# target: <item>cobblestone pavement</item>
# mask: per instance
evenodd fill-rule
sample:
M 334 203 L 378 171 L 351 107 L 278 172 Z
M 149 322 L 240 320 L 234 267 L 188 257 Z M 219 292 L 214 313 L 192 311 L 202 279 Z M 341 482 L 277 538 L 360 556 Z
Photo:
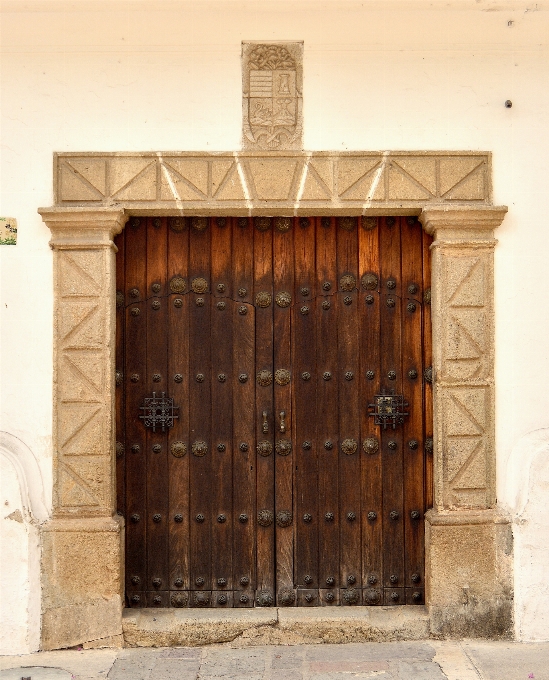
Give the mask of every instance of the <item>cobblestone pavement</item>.
M 549 643 L 524 644 L 508 642 L 479 642 L 475 641 L 449 642 L 424 641 L 420 642 L 371 643 L 336 645 L 327 644 L 286 646 L 264 646 L 237 648 L 229 644 L 189 648 L 153 648 L 86 650 L 67 650 L 0 658 L 0 680 L 150 680 L 366 680 L 370 678 L 380 680 L 549 680 Z

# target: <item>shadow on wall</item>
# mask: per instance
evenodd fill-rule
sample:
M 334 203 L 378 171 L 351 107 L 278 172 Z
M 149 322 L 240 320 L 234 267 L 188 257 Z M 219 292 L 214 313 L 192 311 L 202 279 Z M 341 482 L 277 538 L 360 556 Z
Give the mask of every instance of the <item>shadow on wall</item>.
M 0 500 L 2 512 L 0 518 L 0 601 L 2 608 L 0 619 L 0 654 L 21 654 L 38 650 L 40 642 L 40 536 L 39 525 L 49 517 L 45 504 L 42 477 L 36 458 L 30 449 L 19 439 L 5 432 L 0 432 Z
M 514 554 L 515 632 L 517 639 L 525 641 L 549 641 L 549 540 L 549 514 L 547 510 L 549 495 L 549 427 L 531 432 L 521 438 L 510 454 L 506 476 L 505 499 L 513 520 Z

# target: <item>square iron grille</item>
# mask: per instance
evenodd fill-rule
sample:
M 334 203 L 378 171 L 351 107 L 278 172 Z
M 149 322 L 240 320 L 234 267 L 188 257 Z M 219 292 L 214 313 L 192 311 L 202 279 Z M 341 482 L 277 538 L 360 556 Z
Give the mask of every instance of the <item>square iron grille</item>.
M 403 395 L 392 395 L 378 394 L 374 396 L 374 403 L 368 405 L 370 411 L 369 415 L 374 417 L 374 424 L 381 426 L 386 430 L 389 425 L 394 429 L 404 422 L 404 418 L 410 414 L 405 409 L 409 404 L 404 399 Z
M 156 432 L 156 427 L 159 425 L 164 433 L 167 428 L 173 427 L 175 419 L 179 417 L 178 413 L 179 407 L 174 406 L 173 398 L 166 397 L 164 392 L 161 393 L 161 397 L 158 397 L 154 391 L 152 397 L 146 397 L 144 400 L 144 405 L 139 408 L 144 412 L 138 417 L 144 421 L 145 427 L 152 428 L 153 432 Z

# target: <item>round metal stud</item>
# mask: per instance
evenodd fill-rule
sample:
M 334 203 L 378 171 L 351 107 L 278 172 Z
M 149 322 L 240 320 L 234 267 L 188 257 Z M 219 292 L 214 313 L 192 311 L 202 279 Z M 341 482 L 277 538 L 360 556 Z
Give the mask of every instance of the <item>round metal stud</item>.
M 224 594 L 222 594 L 217 597 L 217 602 L 219 605 L 223 605 L 227 604 L 228 599 L 226 595 Z
M 387 373 L 387 378 L 390 380 L 395 380 L 396 378 L 396 372 L 392 370 Z
M 421 579 L 419 574 L 417 573 L 413 573 L 411 576 L 411 581 L 414 583 L 419 583 Z
M 397 602 L 399 599 L 399 593 L 395 591 L 393 591 L 392 593 L 391 591 L 390 597 L 392 601 Z
M 174 581 L 174 586 L 177 587 L 182 587 L 183 585 L 183 580 L 181 577 L 177 577 Z
M 351 291 L 355 289 L 356 285 L 356 280 L 354 276 L 350 274 L 348 274 L 341 277 L 339 282 L 341 291 Z
M 310 310 L 309 306 L 305 305 L 300 308 L 301 315 L 308 315 Z
M 133 523 L 138 523 L 140 520 L 140 515 L 137 513 L 133 513 L 130 518 Z
M 425 381 L 429 383 L 432 383 L 433 379 L 433 370 L 431 366 L 430 366 L 426 368 L 425 369 L 423 373 Z
M 256 306 L 262 308 L 266 308 L 270 306 L 272 302 L 272 296 L 269 292 L 265 291 L 261 291 L 256 294 L 255 301 Z
M 129 292 L 130 296 L 133 298 L 137 298 L 140 296 L 139 289 L 137 288 L 132 288 Z
M 309 220 L 309 218 L 305 217 L 301 217 L 299 221 L 300 227 L 304 229 L 308 227 L 310 223 Z
M 244 217 L 240 217 L 238 220 L 238 226 L 241 228 L 246 228 L 248 225 L 248 218 Z
M 244 442 L 241 442 L 239 446 L 240 451 L 242 452 L 246 452 L 249 450 L 249 446 L 248 443 Z
M 238 296 L 244 298 L 242 297 L 246 297 L 247 293 L 247 289 L 243 287 L 242 287 L 238 289 Z
M 264 457 L 271 455 L 273 449 L 272 445 L 270 441 L 265 440 L 258 442 L 257 447 L 257 453 Z
M 322 285 L 322 289 L 325 291 L 329 291 L 330 290 L 332 285 L 329 281 L 325 281 Z
M 115 373 L 115 382 L 116 386 L 118 386 L 122 385 L 123 381 L 123 372 L 118 370 Z
M 325 600 L 328 602 L 333 602 L 335 598 L 335 596 L 333 592 L 327 592 L 325 596 Z
M 225 587 L 227 584 L 227 580 L 224 578 L 218 578 L 217 581 L 217 585 L 220 587 Z
M 424 303 L 427 304 L 431 304 L 431 288 L 427 288 L 424 292 Z
M 185 218 L 178 216 L 176 217 L 172 217 L 168 220 L 171 230 L 177 233 L 179 233 L 183 231 L 185 227 Z
M 197 297 L 195 301 L 196 306 L 201 307 L 203 307 L 205 303 L 205 302 L 204 298 L 200 297 Z
M 132 453 L 136 454 L 140 452 L 140 446 L 137 444 L 133 444 L 131 447 L 131 449 Z
M 371 588 L 364 591 L 364 598 L 367 604 L 372 605 L 378 604 L 381 600 L 381 595 L 380 591 L 376 589 Z
M 162 583 L 162 581 L 160 578 L 156 577 L 152 579 L 152 585 L 156 588 L 160 587 Z
M 417 591 L 414 591 L 412 595 L 412 600 L 416 603 L 420 603 L 422 600 L 422 596 L 421 592 Z
M 373 585 L 377 582 L 377 578 L 374 574 L 370 574 L 367 579 L 368 584 Z
M 205 592 L 197 591 L 194 595 L 194 602 L 195 606 L 200 607 L 207 607 L 210 603 L 210 598 L 209 594 Z
M 367 272 L 362 276 L 361 280 L 361 284 L 364 290 L 376 290 L 379 284 L 379 280 L 377 275 L 372 272 Z
M 216 305 L 217 309 L 221 311 L 225 310 L 226 306 L 226 303 L 223 301 L 218 301 Z
M 344 304 L 347 305 L 347 306 L 352 304 L 352 298 L 349 296 L 345 296 L 343 299 Z
M 321 226 L 324 228 L 330 228 L 331 224 L 331 220 L 330 217 L 322 217 L 321 220 Z
M 183 303 L 181 299 L 180 298 L 176 298 L 173 303 L 175 308 L 181 308 Z
M 347 513 L 347 520 L 351 522 L 356 520 L 356 513 L 352 512 L 348 512 L 350 513 Z
M 325 311 L 326 310 L 330 309 L 331 305 L 331 302 L 328 300 L 324 300 L 322 303 L 322 307 Z
M 418 447 L 418 441 L 414 439 L 410 439 L 412 440 L 409 440 L 408 445 L 411 450 L 416 450 Z
M 177 383 L 182 383 L 183 379 L 183 378 L 182 374 L 178 374 L 180 373 L 174 375 L 174 381 Z
M 327 450 L 331 450 L 333 449 L 333 445 L 332 441 L 328 440 L 324 442 L 324 448 Z
M 216 219 L 216 223 L 219 228 L 223 228 L 227 225 L 226 224 L 227 221 L 225 217 L 217 217 Z
M 125 300 L 124 295 L 122 291 L 117 291 L 116 294 L 116 308 L 120 308 L 124 307 Z
M 353 588 L 348 588 L 350 589 L 345 590 L 343 594 L 343 599 L 346 604 L 350 605 L 357 604 L 360 599 L 359 591 Z
M 158 283 L 154 283 L 151 285 L 151 289 L 154 294 L 156 294 L 160 293 L 161 289 L 161 285 Z
M 368 520 L 373 521 L 375 521 L 377 518 L 377 513 L 374 511 L 369 511 L 367 515 Z
M 118 458 L 122 457 L 124 454 L 124 446 L 121 442 L 117 441 L 115 446 L 116 456 Z
M 195 378 L 196 382 L 201 383 L 203 383 L 205 379 L 205 378 L 204 374 L 198 373 Z
M 223 514 L 221 514 L 217 516 L 217 522 L 220 523 L 225 523 L 226 521 L 226 516 Z
M 311 602 L 314 600 L 314 595 L 311 593 L 306 593 L 304 597 L 305 597 L 306 602 L 310 603 Z
M 226 288 L 225 284 L 221 283 L 218 283 L 216 287 L 217 291 L 221 293 L 225 292 Z
M 160 218 L 154 218 L 152 221 L 154 227 L 156 228 L 160 228 L 162 224 L 162 222 Z
M 205 517 L 204 514 L 200 513 L 196 515 L 195 519 L 197 523 L 202 523 L 205 521 Z
M 223 443 L 219 443 L 217 446 L 217 448 L 218 452 L 222 453 L 225 452 L 226 448 L 226 445 Z
M 417 307 L 415 302 L 409 302 L 407 305 L 407 311 L 411 313 L 415 312 Z
M 280 510 L 276 515 L 276 523 L 279 527 L 283 527 L 283 528 L 287 527 L 291 525 L 293 520 L 293 514 L 288 510 Z
M 365 298 L 365 300 L 366 304 L 370 305 L 374 303 L 374 297 L 371 295 L 367 295 Z
M 426 438 L 424 447 L 426 452 L 428 453 L 432 453 L 433 451 L 433 439 L 431 438 Z
M 347 455 L 355 454 L 358 448 L 358 444 L 356 440 L 348 438 L 342 441 L 341 446 L 341 451 Z
M 409 294 L 412 295 L 413 295 L 417 294 L 418 290 L 418 286 L 415 284 L 413 283 L 409 285 L 407 289 Z
M 157 454 L 161 452 L 162 448 L 163 447 L 159 444 L 154 444 L 152 447 L 152 451 Z
M 399 519 L 399 513 L 396 511 L 394 510 L 390 512 L 389 516 L 391 520 L 395 521 Z
M 304 371 L 306 372 L 302 372 L 301 377 L 304 381 L 306 381 L 310 380 L 311 376 L 310 372 Z
M 248 521 L 248 517 L 247 514 L 243 513 L 239 515 L 239 522 L 241 523 L 245 523 Z
M 219 373 L 217 377 L 219 382 L 224 383 L 226 382 L 227 378 L 226 374 L 222 373 Z
M 160 382 L 161 380 L 161 375 L 157 373 L 156 373 L 152 375 L 153 382 Z
M 174 521 L 177 523 L 182 523 L 183 519 L 183 518 L 182 514 L 179 513 L 174 516 Z
M 271 226 L 271 217 L 254 217 L 254 225 L 257 230 L 263 232 L 269 230 Z
M 300 292 L 303 297 L 307 297 L 310 293 L 310 289 L 307 287 L 301 287 Z
M 397 583 L 398 581 L 398 576 L 395 574 L 391 574 L 389 578 L 390 581 L 393 585 Z
M 267 527 L 273 523 L 274 519 L 274 515 L 272 511 L 265 509 L 259 511 L 258 516 L 258 523 L 260 526 Z
M 362 216 L 361 222 L 364 229 L 368 231 L 376 228 L 377 226 L 377 218 L 372 216 Z
M 309 585 L 313 583 L 313 578 L 309 575 L 305 575 L 304 578 L 304 583 L 307 585 Z
M 387 288 L 390 290 L 394 290 L 396 287 L 396 281 L 393 279 L 388 279 L 386 283 Z
M 342 229 L 347 231 L 351 231 L 356 228 L 356 217 L 343 216 L 337 218 L 338 227 Z
M 397 442 L 394 440 L 390 440 L 388 443 L 388 448 L 393 451 L 397 449 Z
M 349 381 L 353 380 L 354 376 L 354 373 L 351 371 L 347 371 L 345 374 L 345 380 Z
M 135 575 L 131 577 L 131 583 L 134 585 L 139 585 L 141 582 L 141 580 L 139 576 Z
M 292 606 L 295 602 L 295 591 L 288 589 L 281 589 L 278 595 L 278 601 L 280 605 L 285 606 Z
M 140 312 L 140 309 L 137 307 L 133 307 L 130 312 L 132 316 L 136 317 L 139 316 Z
M 323 374 L 323 378 L 325 381 L 329 381 L 331 378 L 332 377 L 330 372 L 324 372 Z
M 278 306 L 282 308 L 286 308 L 290 306 L 292 298 L 289 293 L 285 291 L 281 291 L 275 296 L 275 301 Z
M 257 599 L 256 599 L 258 606 L 264 607 L 273 605 L 274 601 L 273 597 L 270 591 L 265 590 L 261 590 L 257 595 Z
M 390 297 L 386 299 L 386 306 L 390 308 L 394 308 L 396 303 L 395 304 L 395 299 Z
M 277 384 L 282 386 L 286 385 L 290 382 L 291 376 L 290 371 L 286 369 L 279 369 L 275 371 L 275 380 Z
M 178 608 L 186 607 L 188 602 L 188 597 L 187 593 L 180 592 L 176 592 L 171 594 L 170 598 L 170 602 L 173 607 Z
M 289 231 L 291 227 L 292 221 L 291 217 L 284 216 L 274 217 L 274 225 L 276 229 L 280 232 L 284 233 Z
M 140 218 L 136 217 L 133 217 L 131 221 L 131 226 L 135 228 L 137 228 L 139 227 L 141 222 Z
M 199 440 L 192 444 L 192 454 L 198 457 L 202 457 L 207 454 L 208 449 L 207 442 Z
M 396 218 L 394 217 L 387 217 L 386 220 L 386 226 L 390 228 L 392 228 L 396 223 Z
M 327 587 L 333 587 L 335 584 L 335 578 L 333 577 L 329 577 L 326 579 L 326 583 Z
M 420 511 L 418 510 L 413 510 L 410 512 L 410 516 L 412 520 L 415 520 L 420 519 L 421 515 Z
M 417 379 L 418 375 L 418 373 L 416 369 L 410 369 L 408 372 L 408 376 L 409 378 L 414 380 Z
M 201 216 L 195 216 L 191 218 L 191 227 L 198 231 L 203 231 L 207 228 L 208 224 L 208 218 Z
M 191 286 L 191 290 L 195 293 L 201 294 L 206 292 L 208 288 L 208 284 L 205 278 L 197 277 L 192 280 Z
M 363 449 L 365 453 L 370 454 L 374 454 L 378 452 L 379 448 L 379 443 L 377 438 L 372 437 L 368 437 L 363 440 Z
M 238 379 L 240 383 L 244 383 L 247 382 L 248 378 L 248 375 L 245 373 L 241 373 L 243 374 L 239 374 Z
M 174 457 L 179 458 L 184 457 L 187 452 L 187 447 L 185 443 L 181 441 L 176 441 L 171 444 L 170 449 L 171 453 Z
M 266 370 L 261 370 L 257 375 L 257 383 L 261 386 L 268 386 L 272 384 L 273 375 L 270 371 Z
M 375 375 L 374 371 L 370 370 L 369 370 L 367 371 L 366 372 L 366 378 L 369 380 L 373 380 L 375 376 Z
M 307 513 L 303 515 L 303 520 L 305 523 L 309 523 L 312 522 L 312 515 L 308 513 Z
M 334 513 L 330 512 L 326 512 L 328 513 L 325 513 L 325 521 L 330 522 L 334 521 Z
M 302 447 L 305 450 L 310 450 L 312 447 L 312 443 L 309 441 L 307 440 L 303 442 Z
M 160 523 L 162 518 L 161 515 L 162 514 L 156 513 L 153 516 L 153 522 L 158 523 Z
M 239 598 L 239 600 L 242 604 L 246 604 L 249 600 L 249 599 L 248 595 L 244 594 L 241 594 Z
M 136 594 L 135 594 L 131 596 L 131 601 L 136 604 L 140 602 L 140 596 Z

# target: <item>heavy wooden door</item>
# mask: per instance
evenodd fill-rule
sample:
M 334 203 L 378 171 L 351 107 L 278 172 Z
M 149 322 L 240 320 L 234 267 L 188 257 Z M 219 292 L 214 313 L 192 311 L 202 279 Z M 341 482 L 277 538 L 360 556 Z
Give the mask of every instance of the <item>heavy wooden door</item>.
M 432 418 L 430 372 L 430 240 L 415 218 L 225 218 L 134 218 L 117 239 L 117 469 L 119 512 L 126 517 L 126 603 L 132 607 L 201 606 L 220 607 L 418 604 L 423 603 L 424 512 L 432 503 Z

